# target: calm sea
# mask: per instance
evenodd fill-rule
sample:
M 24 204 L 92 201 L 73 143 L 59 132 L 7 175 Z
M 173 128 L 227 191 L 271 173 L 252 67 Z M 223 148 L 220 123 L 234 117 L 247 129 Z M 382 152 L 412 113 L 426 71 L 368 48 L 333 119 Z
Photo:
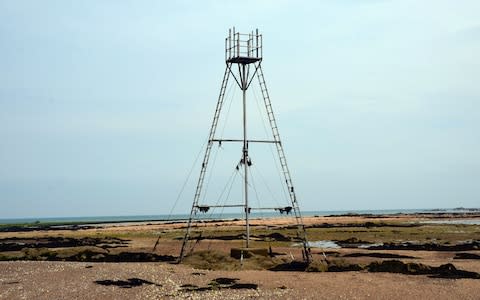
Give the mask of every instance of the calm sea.
M 0 219 L 0 224 L 12 224 L 35 223 L 56 223 L 60 224 L 77 223 L 82 223 L 86 224 L 91 223 L 105 223 L 128 222 L 155 221 L 179 221 L 189 219 L 189 214 L 174 214 L 172 215 L 143 215 L 121 216 L 94 216 L 72 217 L 59 217 L 37 218 L 22 218 Z M 448 212 L 463 212 L 463 210 L 455 209 L 395 209 L 391 210 L 367 210 L 321 211 L 303 211 L 302 216 L 321 216 L 334 215 L 357 214 L 395 214 L 402 213 L 406 214 L 411 213 Z M 218 219 L 239 219 L 243 218 L 243 214 L 239 213 L 221 214 L 211 214 L 207 213 L 205 214 L 196 215 L 201 219 L 209 220 Z M 251 218 L 256 218 L 280 216 L 285 216 L 275 212 L 268 212 L 258 213 L 252 212 L 250 215 Z

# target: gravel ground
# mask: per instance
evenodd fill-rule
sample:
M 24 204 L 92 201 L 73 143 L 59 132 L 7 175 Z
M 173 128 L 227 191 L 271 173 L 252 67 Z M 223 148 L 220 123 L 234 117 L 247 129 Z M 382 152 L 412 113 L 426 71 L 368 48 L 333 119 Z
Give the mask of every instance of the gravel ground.
M 470 279 L 436 279 L 425 276 L 412 276 L 397 274 L 357 272 L 325 273 L 255 271 L 238 271 L 234 272 L 197 270 L 187 266 L 162 263 L 95 263 L 19 261 L 17 262 L 0 262 L 0 299 L 297 299 L 461 299 L 480 299 L 480 280 Z M 237 278 L 240 284 L 258 284 L 258 289 L 218 289 L 203 291 L 186 291 L 183 285 L 206 287 L 213 280 L 220 277 Z

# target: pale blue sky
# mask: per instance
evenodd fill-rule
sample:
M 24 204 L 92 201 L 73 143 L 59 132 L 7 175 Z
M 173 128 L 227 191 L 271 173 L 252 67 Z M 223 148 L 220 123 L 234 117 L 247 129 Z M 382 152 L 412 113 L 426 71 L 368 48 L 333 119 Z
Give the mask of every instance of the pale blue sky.
M 304 210 L 342 210 L 399 208 L 480 207 L 480 1 L 412 1 L 408 0 L 324 1 L 0 1 L 0 218 L 63 216 L 155 214 L 168 213 L 208 132 L 224 69 L 224 39 L 231 25 L 244 32 L 257 28 L 264 34 L 264 70 L 301 206 Z M 188 213 L 194 191 L 190 183 L 174 212 Z M 199 175 L 195 170 L 191 182 Z

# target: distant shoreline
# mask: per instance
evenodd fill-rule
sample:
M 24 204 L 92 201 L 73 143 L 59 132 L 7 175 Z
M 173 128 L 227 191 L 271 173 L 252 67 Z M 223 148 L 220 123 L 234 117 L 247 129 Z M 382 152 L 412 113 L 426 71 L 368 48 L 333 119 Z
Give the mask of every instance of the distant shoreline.
M 168 216 L 168 215 L 125 216 L 74 217 L 42 218 L 0 219 L 0 231 L 20 231 L 43 230 L 84 229 L 100 225 L 115 224 L 154 223 L 162 223 L 169 224 L 182 223 L 189 219 L 189 215 L 182 214 Z M 451 209 L 408 209 L 386 210 L 368 210 L 346 211 L 306 211 L 301 213 L 305 217 L 366 217 L 375 218 L 384 216 L 405 215 L 423 215 L 436 218 L 454 217 L 459 218 L 467 218 L 471 215 L 480 214 L 480 208 L 455 208 Z M 239 212 L 234 214 L 208 214 L 199 216 L 199 219 L 205 222 L 216 222 L 236 220 L 241 220 L 244 216 Z M 283 218 L 289 216 L 276 213 L 250 213 L 251 219 L 274 218 Z

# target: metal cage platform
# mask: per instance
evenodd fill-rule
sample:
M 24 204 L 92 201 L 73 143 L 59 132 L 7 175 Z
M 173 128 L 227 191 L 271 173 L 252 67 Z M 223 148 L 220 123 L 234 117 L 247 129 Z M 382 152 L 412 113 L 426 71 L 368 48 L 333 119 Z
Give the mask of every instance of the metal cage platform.
M 228 37 L 225 40 L 225 59 L 227 63 L 251 64 L 262 60 L 262 35 L 260 35 L 257 28 L 255 32 L 252 32 L 248 34 L 243 34 L 236 32 L 234 27 L 232 31 L 230 28 Z

